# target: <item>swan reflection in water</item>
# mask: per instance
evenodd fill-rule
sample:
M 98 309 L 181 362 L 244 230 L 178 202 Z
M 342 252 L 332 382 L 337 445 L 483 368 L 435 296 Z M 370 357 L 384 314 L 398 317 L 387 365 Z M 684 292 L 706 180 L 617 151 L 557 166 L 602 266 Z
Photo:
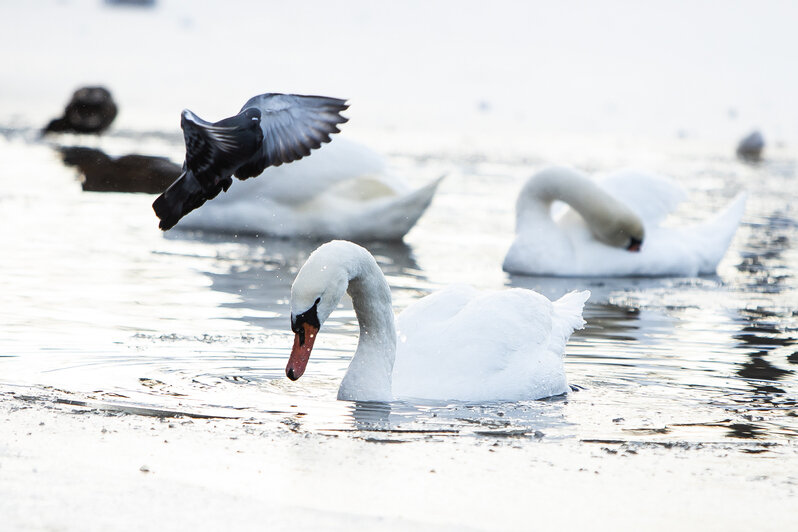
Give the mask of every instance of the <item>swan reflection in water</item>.
M 564 430 L 573 425 L 564 415 L 567 402 L 565 395 L 539 400 L 483 403 L 418 401 L 371 402 L 357 401 L 347 402 L 351 417 L 353 430 L 378 433 L 383 438 L 392 438 L 390 442 L 405 441 L 412 439 L 468 436 L 502 438 L 537 438 Z
M 241 311 L 240 319 L 258 328 L 284 330 L 291 314 L 287 304 L 291 291 L 291 285 L 300 267 L 319 243 L 312 240 L 229 235 L 186 231 L 168 235 L 172 238 L 182 238 L 210 244 L 203 274 L 211 280 L 211 289 L 236 296 L 235 301 L 220 304 L 225 308 L 233 308 Z M 373 255 L 391 285 L 394 299 L 398 304 L 406 305 L 431 285 L 417 263 L 411 245 L 400 242 L 372 242 L 363 244 Z M 350 301 L 346 297 L 343 303 L 346 323 L 354 317 Z M 219 248 L 221 243 L 234 245 Z

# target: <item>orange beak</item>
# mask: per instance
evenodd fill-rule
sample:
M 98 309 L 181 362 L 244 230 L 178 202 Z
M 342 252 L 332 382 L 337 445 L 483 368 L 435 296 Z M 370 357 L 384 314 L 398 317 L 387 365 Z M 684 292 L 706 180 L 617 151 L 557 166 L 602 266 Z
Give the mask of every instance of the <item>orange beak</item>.
M 306 368 L 317 333 L 318 329 L 307 323 L 302 324 L 304 335 L 303 342 L 301 342 L 301 334 L 296 334 L 293 346 L 286 369 L 286 374 L 288 378 L 294 381 L 300 378 L 303 374 Z

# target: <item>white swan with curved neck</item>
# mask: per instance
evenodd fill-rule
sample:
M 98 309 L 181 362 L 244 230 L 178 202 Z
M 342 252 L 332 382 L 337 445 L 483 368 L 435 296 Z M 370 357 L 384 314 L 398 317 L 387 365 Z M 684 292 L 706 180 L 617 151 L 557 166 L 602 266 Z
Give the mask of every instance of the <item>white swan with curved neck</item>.
M 318 331 L 348 290 L 360 327 L 358 346 L 339 389 L 338 398 L 343 400 L 388 401 L 398 397 L 443 400 L 482 401 L 536 399 L 568 392 L 563 362 L 565 344 L 573 331 L 583 327 L 582 308 L 590 292 L 573 292 L 554 302 L 535 292 L 521 288 L 482 292 L 468 286 L 455 285 L 422 298 L 394 318 L 389 286 L 373 256 L 362 247 L 347 241 L 332 241 L 321 246 L 312 253 L 297 275 L 291 290 L 291 324 L 296 336 L 285 374 L 294 381 L 304 373 Z
M 614 172 L 598 182 L 568 167 L 551 167 L 534 174 L 522 189 L 516 204 L 516 237 L 504 260 L 503 269 L 511 273 L 560 276 L 689 276 L 714 273 L 734 235 L 744 211 L 746 195 L 741 193 L 723 210 L 711 218 L 695 225 L 680 227 L 661 227 L 660 222 L 687 196 L 681 186 L 667 178 L 630 171 Z M 555 201 L 565 202 L 569 207 L 554 217 L 552 206 Z
M 435 194 L 441 178 L 414 190 L 401 178 L 390 171 L 382 157 L 365 146 L 344 138 L 337 138 L 310 155 L 290 164 L 267 168 L 261 178 L 243 181 L 200 209 L 192 212 L 181 221 L 179 227 L 218 232 L 256 234 L 293 238 L 342 238 L 358 240 L 401 240 L 422 216 Z

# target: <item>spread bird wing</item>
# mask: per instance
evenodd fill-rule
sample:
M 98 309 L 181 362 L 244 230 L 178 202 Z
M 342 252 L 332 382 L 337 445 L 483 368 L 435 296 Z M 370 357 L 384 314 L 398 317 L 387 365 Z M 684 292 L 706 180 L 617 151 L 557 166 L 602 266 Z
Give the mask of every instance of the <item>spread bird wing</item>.
M 291 162 L 308 155 L 313 150 L 330 141 L 330 135 L 339 132 L 338 125 L 349 120 L 339 114 L 349 107 L 345 100 L 327 97 L 269 93 L 251 98 L 242 108 L 242 112 L 251 109 L 257 109 L 262 113 L 261 127 L 263 134 L 263 141 L 258 151 L 245 163 L 236 170 L 235 176 L 240 179 L 258 176 L 265 168 Z

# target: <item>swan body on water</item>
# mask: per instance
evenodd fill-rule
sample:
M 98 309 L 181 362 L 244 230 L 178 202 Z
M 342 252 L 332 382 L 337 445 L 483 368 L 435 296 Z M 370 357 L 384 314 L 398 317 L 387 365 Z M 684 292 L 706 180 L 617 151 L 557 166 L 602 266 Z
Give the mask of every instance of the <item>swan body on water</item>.
M 401 240 L 423 214 L 433 198 L 441 178 L 414 190 L 404 180 L 388 171 L 384 159 L 367 147 L 344 138 L 339 138 L 308 156 L 289 165 L 266 168 L 261 179 L 244 181 L 200 209 L 189 214 L 181 222 L 180 227 L 218 232 L 270 235 L 279 237 L 320 239 L 341 238 L 359 241 L 380 240 Z
M 534 174 L 523 187 L 516 204 L 516 237 L 504 259 L 503 269 L 511 273 L 558 276 L 692 276 L 714 273 L 736 231 L 745 208 L 746 193 L 739 193 L 725 209 L 705 221 L 689 226 L 675 227 L 660 226 L 661 221 L 686 197 L 683 188 L 669 178 L 631 171 L 618 171 L 596 181 L 573 169 L 566 167 L 551 167 Z M 564 202 L 568 207 L 558 210 L 556 202 Z
M 518 288 L 496 291 L 479 291 L 470 286 L 454 285 L 420 299 L 395 318 L 388 283 L 372 255 L 362 247 L 347 241 L 332 241 L 321 246 L 312 253 L 297 275 L 291 290 L 291 326 L 296 336 L 285 374 L 294 381 L 304 373 L 318 332 L 346 292 L 350 294 L 360 330 L 358 345 L 338 392 L 339 400 L 390 401 L 396 398 L 475 401 L 535 399 L 566 393 L 568 388 L 563 361 L 565 346 L 572 332 L 583 327 L 582 308 L 590 292 L 572 292 L 553 302 L 534 291 Z

